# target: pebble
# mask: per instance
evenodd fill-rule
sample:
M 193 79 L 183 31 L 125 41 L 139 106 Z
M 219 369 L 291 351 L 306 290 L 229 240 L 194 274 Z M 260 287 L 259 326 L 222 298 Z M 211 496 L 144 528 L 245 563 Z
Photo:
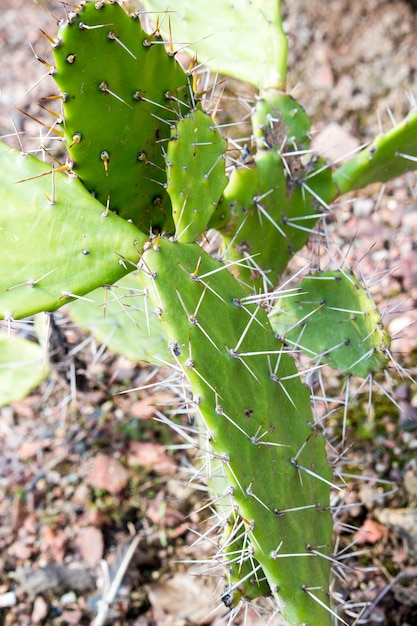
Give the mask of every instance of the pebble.
M 46 618 L 48 614 L 48 605 L 43 597 L 44 596 L 37 596 L 34 601 L 33 606 L 31 617 L 31 624 L 38 624 L 42 622 Z

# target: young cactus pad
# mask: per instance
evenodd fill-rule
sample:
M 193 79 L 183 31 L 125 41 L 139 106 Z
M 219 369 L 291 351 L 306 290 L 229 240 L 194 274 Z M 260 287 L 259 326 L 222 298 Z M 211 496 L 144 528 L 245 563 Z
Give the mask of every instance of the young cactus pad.
M 368 292 L 352 273 L 338 270 L 311 274 L 301 281 L 294 296 L 281 298 L 276 304 L 270 316 L 271 325 L 285 341 L 301 349 L 316 362 L 326 362 L 339 371 L 365 378 L 371 373 L 376 373 L 388 365 L 390 340 L 381 318 Z
M 171 130 L 171 138 L 167 148 L 166 162 L 167 172 L 167 190 L 172 202 L 172 213 L 176 228 L 176 237 L 180 241 L 185 243 L 194 242 L 206 229 L 219 201 L 221 194 L 227 183 L 224 157 L 227 146 L 227 142 L 220 134 L 214 125 L 212 118 L 201 110 L 194 110 L 186 117 L 180 120 Z
M 68 19 L 61 23 L 53 49 L 56 67 L 54 78 L 63 94 L 64 129 L 67 146 L 75 171 L 85 185 L 105 205 L 126 219 L 130 219 L 146 233 L 149 229 L 173 231 L 170 202 L 164 187 L 166 182 L 165 167 L 162 147 L 170 135 L 170 126 L 189 111 L 187 101 L 192 96 L 187 76 L 172 54 L 168 55 L 158 33 L 148 35 L 142 29 L 138 15 L 129 16 L 118 3 L 109 1 L 85 2 L 76 13 L 69 13 Z
M 330 552 L 332 528 L 329 500 L 331 473 L 327 463 L 323 438 L 314 430 L 308 390 L 302 385 L 293 362 L 274 335 L 265 312 L 261 307 L 244 303 L 245 291 L 226 268 L 195 244 L 180 244 L 157 238 L 144 252 L 142 266 L 150 297 L 167 334 L 173 355 L 188 379 L 213 451 L 214 459 L 228 480 L 229 488 L 224 497 L 246 522 L 248 539 L 253 549 L 254 561 L 259 563 L 288 625 L 295 626 L 304 623 L 326 625 L 332 622 L 328 612 L 330 563 L 326 557 Z
M 17 319 L 45 310 L 51 311 L 57 309 L 75 296 L 81 296 L 100 286 L 113 283 L 133 269 L 138 260 L 137 245 L 142 246 L 146 238 L 136 227 L 106 210 L 74 177 L 52 171 L 50 166 L 29 155 L 24 155 L 0 142 L 0 183 L 4 210 L 0 212 L 0 265 L 7 270 L 0 273 L 0 319 Z
M 252 121 L 257 150 L 253 164 L 243 165 L 234 171 L 226 188 L 220 208 L 225 205 L 230 211 L 230 219 L 221 230 L 230 259 L 247 258 L 248 265 L 253 267 L 252 278 L 256 278 L 260 272 L 271 286 L 275 284 L 295 252 L 304 246 L 321 212 L 334 197 L 335 191 L 330 168 L 326 167 L 322 160 L 313 156 L 310 149 L 310 121 L 303 108 L 289 95 L 276 90 L 268 90 L 263 93 L 252 114 Z M 244 269 L 238 268 L 239 275 L 247 280 Z

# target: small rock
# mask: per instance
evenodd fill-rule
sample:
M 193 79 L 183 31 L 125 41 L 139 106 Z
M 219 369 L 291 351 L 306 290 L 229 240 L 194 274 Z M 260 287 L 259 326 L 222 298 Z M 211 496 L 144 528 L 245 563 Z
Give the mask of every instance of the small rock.
M 111 494 L 115 495 L 121 492 L 128 482 L 129 476 L 128 472 L 119 461 L 104 454 L 98 454 L 94 460 L 92 468 L 88 477 L 88 483 L 93 487 L 97 489 L 105 489 Z
M 338 123 L 332 122 L 314 136 L 312 143 L 313 150 L 328 160 L 341 162 L 351 155 L 359 148 L 359 141 L 349 133 Z
M 32 613 L 31 618 L 31 624 L 38 624 L 42 622 L 46 618 L 48 614 L 48 605 L 45 600 L 42 596 L 37 596 L 34 601 Z
M 157 473 L 161 475 L 174 475 L 177 473 L 178 469 L 176 464 L 172 458 L 168 456 L 163 445 L 157 443 L 140 441 L 131 441 L 129 447 L 128 465 L 132 466 L 136 465 L 142 467 L 150 467 Z
M 78 549 L 83 560 L 88 564 L 92 566 L 96 566 L 103 556 L 104 544 L 103 536 L 101 532 L 98 528 L 89 525 L 88 527 L 80 528 L 77 533 L 77 537 L 75 541 L 75 545 Z
M 355 533 L 354 537 L 354 541 L 356 545 L 370 544 L 374 544 L 381 540 L 384 535 L 384 527 L 380 524 L 376 522 L 369 518 L 367 518 L 360 529 Z
M 77 601 L 77 597 L 75 593 L 72 591 L 70 591 L 61 596 L 60 600 L 61 604 L 65 606 L 68 605 L 73 604 Z
M 373 198 L 360 198 L 354 202 L 353 207 L 353 212 L 356 216 L 361 217 L 368 217 L 374 212 L 375 202 Z
M 16 594 L 14 591 L 11 591 L 0 594 L 0 608 L 6 608 L 14 606 L 17 602 Z

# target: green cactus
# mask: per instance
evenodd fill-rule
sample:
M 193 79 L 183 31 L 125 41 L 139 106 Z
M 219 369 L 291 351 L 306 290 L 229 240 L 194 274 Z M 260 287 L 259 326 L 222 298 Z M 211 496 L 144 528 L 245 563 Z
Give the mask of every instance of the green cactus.
M 326 557 L 331 550 L 332 521 L 329 506 L 330 469 L 327 464 L 323 439 L 314 431 L 308 391 L 300 382 L 293 362 L 276 339 L 263 308 L 245 303 L 246 292 L 224 266 L 193 244 L 181 244 L 158 239 L 143 254 L 142 261 L 149 294 L 167 334 L 173 355 L 188 377 L 215 455 L 222 461 L 232 499 L 241 516 L 248 524 L 248 540 L 288 624 L 315 623 L 330 623 L 329 614 L 323 604 L 328 605 L 330 562 Z M 312 600 L 306 590 L 313 586 L 321 603 Z M 295 555 L 289 568 L 285 563 L 287 555 Z M 220 321 L 213 325 L 213 315 Z M 316 551 L 322 554 L 312 559 Z
M 382 323 L 382 319 L 365 287 L 356 279 L 352 272 L 339 270 L 314 273 L 304 278 L 290 297 L 282 297 L 276 304 L 270 315 L 271 324 L 278 334 L 293 346 L 300 348 L 316 363 L 327 362 L 334 368 L 345 374 L 351 374 L 364 378 L 388 366 L 390 341 L 388 334 Z
M 406 119 L 385 133 L 381 133 L 369 146 L 350 159 L 334 172 L 333 179 L 337 187 L 338 195 L 362 188 L 374 182 L 385 182 L 409 170 L 417 169 L 416 155 L 417 149 L 417 113 L 414 109 Z
M 54 78 L 63 93 L 64 129 L 66 142 L 73 169 L 87 188 L 105 205 L 126 219 L 130 219 L 145 232 L 163 230 L 170 232 L 173 228 L 170 204 L 165 188 L 165 164 L 161 147 L 170 137 L 170 126 L 187 113 L 190 94 L 187 76 L 172 54 L 167 56 L 159 33 L 147 34 L 142 29 L 138 15 L 128 16 L 119 4 L 106 2 L 86 2 L 60 26 L 53 50 L 56 66 Z
M 227 146 L 227 142 L 214 127 L 212 117 L 200 110 L 194 110 L 186 117 L 178 121 L 171 131 L 171 138 L 168 145 L 166 157 L 167 179 L 167 190 L 172 202 L 172 213 L 176 228 L 176 238 L 184 243 L 193 242 L 206 230 L 218 203 L 221 195 L 227 183 L 224 156 Z
M 54 173 L 50 166 L 29 155 L 23 155 L 0 142 L 0 163 L 2 196 L 4 210 L 0 211 L 1 260 L 4 268 L 8 269 L 0 274 L 0 316 L 4 319 L 18 319 L 44 310 L 51 311 L 57 309 L 75 297 L 83 295 L 104 284 L 111 284 L 135 268 L 138 258 L 137 248 L 147 239 L 133 225 L 109 212 L 89 194 L 79 181 L 60 172 Z
M 275 90 L 265 91 L 255 107 L 252 117 L 254 135 L 258 149 L 254 159 L 254 164 L 236 169 L 231 177 L 220 207 L 225 204 L 230 212 L 229 220 L 221 230 L 229 259 L 246 259 L 251 274 L 241 266 L 238 271 L 240 277 L 247 282 L 262 275 L 266 284 L 273 287 L 287 266 L 291 257 L 305 245 L 321 212 L 335 196 L 335 189 L 330 168 L 324 165 L 323 159 L 312 158 L 310 151 L 310 121 L 305 112 L 291 96 Z M 301 160 L 306 151 L 311 161 L 306 167 Z
M 307 391 L 283 342 L 300 346 L 317 361 L 326 361 L 345 373 L 365 376 L 388 365 L 389 340 L 364 287 L 349 272 L 323 273 L 304 278 L 295 297 L 278 303 L 268 319 L 269 288 L 275 286 L 292 256 L 306 243 L 315 223 L 339 194 L 417 167 L 414 115 L 334 171 L 310 151 L 310 122 L 303 108 L 285 91 L 287 42 L 282 30 L 278 0 L 243 0 L 238 10 L 235 2 L 178 1 L 171 16 L 176 40 L 197 41 L 204 62 L 254 84 L 260 93 L 252 113 L 254 160 L 234 170 L 226 187 L 224 156 L 227 145 L 192 91 L 193 80 L 178 65 L 170 48 L 168 54 L 158 32 L 144 33 L 137 13 L 130 17 L 115 0 L 85 1 L 61 23 L 53 47 L 56 66 L 55 76 L 63 101 L 63 130 L 70 160 L 60 173 L 34 158 L 0 145 L 0 179 L 7 211 L 0 211 L 0 316 L 9 322 L 42 310 L 52 310 L 86 295 L 89 302 L 72 303 L 74 314 L 106 341 L 114 315 L 109 304 L 130 308 L 132 327 L 139 327 L 140 355 L 130 349 L 123 322 L 115 332 L 115 348 L 140 359 L 146 333 L 152 334 L 147 348 L 159 354 L 161 333 L 177 368 L 189 381 L 202 428 L 221 471 L 208 481 L 226 525 L 221 548 L 229 576 L 224 599 L 232 607 L 242 598 L 271 594 L 289 626 L 325 626 L 333 622 L 330 582 L 332 518 L 330 508 L 331 474 L 320 429 L 314 423 Z M 222 260 L 206 253 L 204 231 L 215 226 L 222 241 Z M 103 295 L 118 281 L 112 292 L 127 288 L 133 299 L 114 297 L 111 304 Z M 159 0 L 145 0 L 147 8 L 166 10 Z M 91 300 L 96 301 L 98 309 L 90 319 Z M 324 344 L 319 338 L 332 326 Z M 139 269 L 138 276 L 124 276 Z
M 19 336 L 15 336 L 9 337 L 6 332 L 0 332 L 0 407 L 10 404 L 27 396 L 29 392 L 36 388 L 49 375 L 49 367 L 45 357 L 45 352 L 39 344 Z
M 163 16 L 169 7 L 169 19 L 161 19 L 161 30 L 168 41 L 170 33 L 169 28 L 176 33 L 176 41 L 182 42 L 198 56 L 200 62 L 211 68 L 213 72 L 226 74 L 252 84 L 258 88 L 276 88 L 285 90 L 287 65 L 287 40 L 280 19 L 280 0 L 239 0 L 238 4 L 230 0 L 215 0 L 210 3 L 177 0 L 172 7 L 162 0 L 141 0 L 144 7 Z
M 163 362 L 169 362 L 170 356 L 164 333 L 152 309 L 148 309 L 148 302 L 142 284 L 137 275 L 129 274 L 112 285 L 106 285 L 89 293 L 87 297 L 74 300 L 66 307 L 70 318 L 81 327 L 93 333 L 97 340 L 114 353 L 123 355 L 134 362 L 147 361 L 159 365 Z M 131 341 L 132 334 L 136 340 Z

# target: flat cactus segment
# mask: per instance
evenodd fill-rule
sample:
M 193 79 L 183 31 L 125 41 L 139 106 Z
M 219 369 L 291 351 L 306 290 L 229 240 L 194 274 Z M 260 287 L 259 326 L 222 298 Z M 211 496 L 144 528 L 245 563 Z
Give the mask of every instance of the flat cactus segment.
M 214 125 L 212 118 L 201 110 L 194 110 L 186 117 L 179 121 L 171 131 L 171 139 L 168 145 L 166 158 L 167 170 L 167 190 L 172 202 L 172 213 L 176 228 L 176 235 L 179 241 L 186 243 L 194 242 L 206 229 L 219 201 L 221 195 L 228 181 L 225 172 L 225 162 L 224 157 L 227 146 L 227 142 L 220 134 Z
M 374 182 L 386 182 L 408 171 L 417 169 L 417 111 L 412 111 L 405 120 L 395 126 L 388 132 L 378 135 L 370 145 L 350 159 L 334 172 L 333 179 L 340 194 L 363 188 Z
M 229 260 L 245 260 L 245 266 L 238 265 L 232 270 L 245 282 L 258 281 L 261 275 L 265 275 L 271 286 L 275 285 L 279 276 L 286 266 L 293 253 L 293 249 L 288 232 L 292 230 L 283 223 L 282 219 L 287 203 L 287 191 L 281 159 L 276 151 L 261 151 L 256 156 L 255 163 L 250 166 L 234 170 L 223 196 L 220 206 L 226 205 L 230 211 L 229 221 L 221 231 Z
M 23 155 L 0 142 L 0 183 L 4 210 L 0 212 L 0 263 L 10 269 L 0 274 L 0 319 L 20 318 L 45 310 L 55 310 L 67 302 L 74 295 L 81 296 L 101 285 L 114 282 L 133 269 L 138 259 L 137 245 L 142 246 L 146 238 L 135 226 L 110 213 L 106 216 L 104 207 L 88 193 L 78 180 L 60 173 L 52 174 L 50 166 L 29 155 Z
M 246 258 L 251 271 L 251 279 L 256 280 L 261 273 L 273 287 L 294 253 L 304 246 L 321 213 L 335 195 L 335 186 L 332 180 L 332 172 L 321 160 L 310 153 L 310 121 L 302 107 L 289 95 L 276 90 L 266 90 L 256 105 L 252 118 L 253 128 L 258 150 L 252 165 L 240 167 L 233 172 L 219 208 L 226 206 L 230 214 L 228 223 L 220 228 L 229 257 L 234 260 Z M 246 269 L 242 268 L 236 269 L 242 279 L 248 281 Z
M 186 43 L 192 52 L 197 54 L 199 61 L 216 72 L 229 75 L 259 87 L 284 88 L 286 80 L 287 40 L 282 27 L 280 12 L 280 0 L 241 0 L 237 2 L 229 0 L 214 0 L 210 2 L 203 0 L 177 0 L 170 6 L 163 0 L 145 0 L 141 3 L 149 10 L 160 12 L 161 29 L 165 29 L 165 37 L 169 35 L 168 28 L 169 20 L 161 18 L 168 8 L 171 26 L 176 41 Z
M 168 362 L 173 359 L 168 349 L 165 334 L 153 311 L 147 309 L 148 302 L 137 275 L 129 274 L 111 286 L 106 286 L 98 289 L 88 294 L 88 299 L 76 299 L 67 306 L 67 312 L 71 319 L 81 327 L 89 330 L 95 338 L 113 352 L 125 356 L 133 362 L 145 361 L 160 365 L 162 361 Z
M 138 16 L 129 16 L 118 3 L 111 2 L 87 2 L 59 27 L 57 43 L 53 49 L 56 66 L 54 79 L 65 96 L 63 106 L 66 143 L 75 171 L 89 191 L 93 192 L 101 202 L 126 219 L 130 219 L 146 233 L 149 229 L 169 231 L 173 228 L 169 198 L 164 188 L 166 181 L 162 144 L 169 139 L 171 125 L 180 117 L 187 113 L 190 90 L 185 73 L 174 57 L 167 54 L 161 38 L 156 35 L 147 35 L 142 29 Z
M 328 604 L 330 561 L 322 556 L 330 553 L 332 522 L 329 503 L 331 473 L 327 463 L 323 438 L 311 427 L 312 418 L 309 393 L 299 379 L 295 365 L 273 333 L 265 311 L 244 301 L 246 292 L 226 268 L 196 245 L 171 242 L 161 238 L 153 241 L 143 254 L 143 270 L 150 297 L 168 336 L 173 355 L 189 381 L 216 459 L 222 463 L 230 486 L 231 506 L 237 506 L 239 515 L 249 523 L 248 535 L 255 561 L 261 565 L 270 589 L 278 601 L 288 625 L 307 623 L 324 625 L 331 624 L 331 616 L 325 608 Z M 314 595 L 326 606 L 313 600 L 307 590 L 314 587 Z
M 283 297 L 276 304 L 270 316 L 271 323 L 276 332 L 288 341 L 302 350 L 316 362 L 325 362 L 345 374 L 352 374 L 365 378 L 371 373 L 379 372 L 388 365 L 390 340 L 379 313 L 365 287 L 350 273 L 338 270 L 318 273 L 307 276 L 298 285 L 297 294 L 292 297 Z
M 44 351 L 40 345 L 19 336 L 14 336 L 8 337 L 6 332 L 0 332 L 0 407 L 19 400 L 25 397 L 47 377 L 49 373 L 49 367 L 45 360 L 45 355 Z

